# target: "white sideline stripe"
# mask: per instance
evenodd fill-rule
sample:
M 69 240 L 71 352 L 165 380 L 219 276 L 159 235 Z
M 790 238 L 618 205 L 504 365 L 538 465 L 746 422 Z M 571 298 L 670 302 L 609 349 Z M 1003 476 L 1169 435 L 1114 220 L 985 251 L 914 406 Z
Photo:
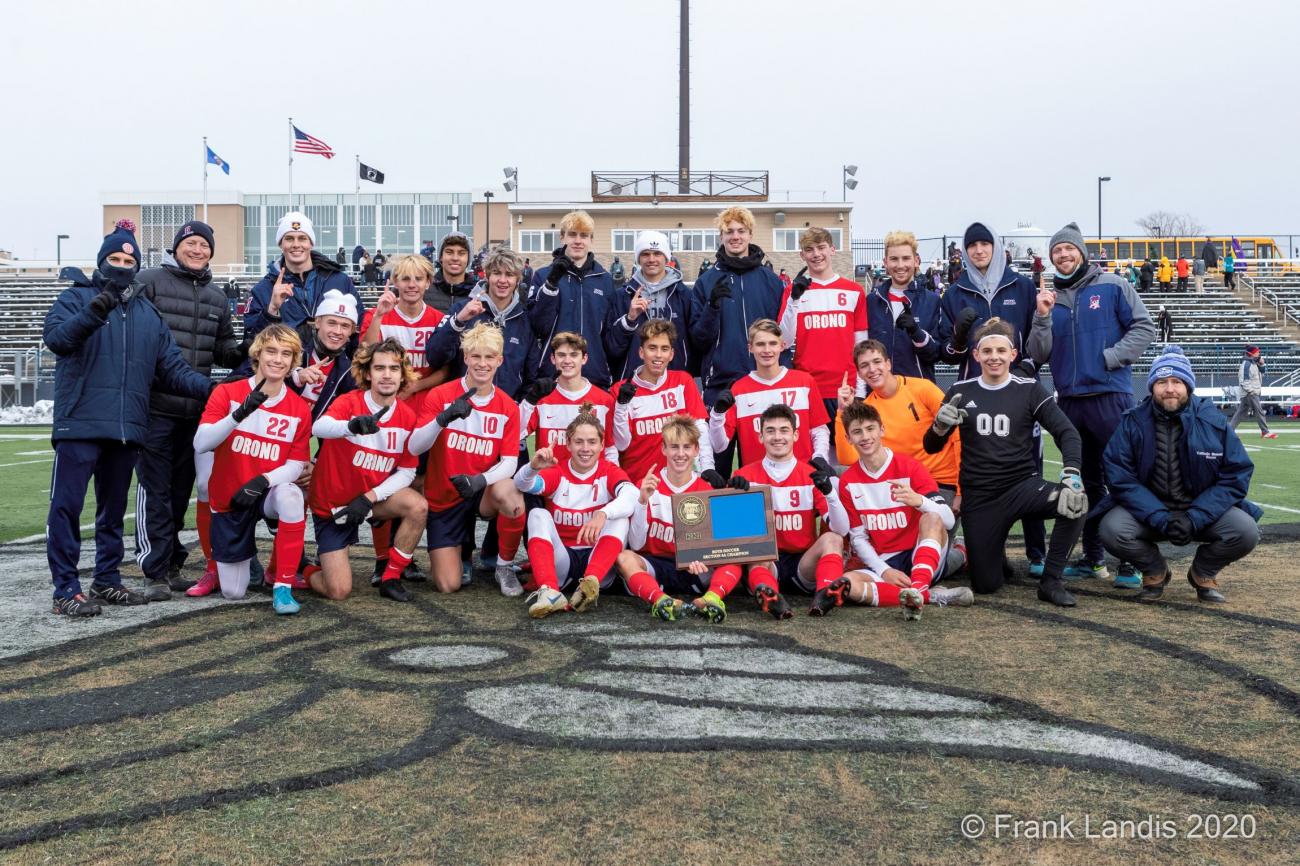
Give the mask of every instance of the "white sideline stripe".
M 53 458 L 48 459 L 22 461 L 5 464 L 0 464 L 0 468 L 5 468 L 17 466 L 38 464 L 53 463 Z
M 53 450 L 47 449 L 46 450 L 30 451 L 24 451 L 16 452 L 14 456 L 36 456 L 51 455 L 55 453 Z
M 1263 508 L 1272 509 L 1294 514 L 1300 514 L 1300 509 L 1292 508 L 1264 503 L 1256 502 L 1256 504 Z
M 1259 486 L 1268 488 L 1272 489 L 1283 490 L 1289 489 L 1283 485 L 1279 485 L 1271 484 L 1260 482 Z

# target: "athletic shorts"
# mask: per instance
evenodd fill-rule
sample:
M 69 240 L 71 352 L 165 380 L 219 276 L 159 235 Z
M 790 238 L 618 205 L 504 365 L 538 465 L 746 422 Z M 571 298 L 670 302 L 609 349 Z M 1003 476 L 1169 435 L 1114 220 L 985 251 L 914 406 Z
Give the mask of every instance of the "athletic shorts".
M 815 586 L 805 581 L 799 574 L 798 567 L 803 554 L 799 552 L 783 552 L 779 554 L 777 565 L 777 573 L 779 584 L 779 588 L 782 593 L 789 593 L 795 591 L 806 594 L 812 594 L 815 590 Z
M 697 576 L 676 567 L 675 560 L 643 554 L 638 554 L 647 566 L 648 570 L 666 593 L 672 596 L 684 596 L 697 597 L 707 591 L 708 573 Z M 700 580 L 705 581 L 705 585 L 701 585 Z
M 312 518 L 318 555 L 345 549 L 358 543 L 359 531 L 359 525 L 337 524 L 332 518 L 319 516 L 313 513 Z
M 585 575 L 594 547 L 583 547 L 581 548 L 566 548 L 569 559 L 569 568 L 566 575 L 556 575 L 562 591 L 572 586 L 576 586 L 577 582 Z M 617 572 L 615 567 L 611 567 L 604 575 L 598 575 L 602 592 L 609 592 L 616 583 L 614 579 Z
M 236 563 L 254 558 L 257 553 L 255 534 L 257 521 L 264 520 L 273 533 L 278 527 L 278 521 L 264 517 L 263 509 L 269 489 L 258 498 L 252 508 L 246 511 L 211 512 L 210 536 L 215 562 Z
M 441 511 L 429 511 L 427 517 L 427 546 L 429 550 L 450 547 L 459 547 L 467 540 L 473 543 L 473 526 L 478 515 L 482 496 L 481 492 L 469 500 L 462 500 Z
M 889 567 L 910 575 L 912 564 L 913 550 L 909 549 L 895 553 L 883 559 Z M 943 578 L 946 569 L 948 552 L 951 547 L 951 534 L 949 544 L 940 551 L 940 557 L 938 569 L 930 585 L 936 584 Z M 846 564 L 846 571 L 869 571 L 861 559 L 856 556 L 851 556 Z

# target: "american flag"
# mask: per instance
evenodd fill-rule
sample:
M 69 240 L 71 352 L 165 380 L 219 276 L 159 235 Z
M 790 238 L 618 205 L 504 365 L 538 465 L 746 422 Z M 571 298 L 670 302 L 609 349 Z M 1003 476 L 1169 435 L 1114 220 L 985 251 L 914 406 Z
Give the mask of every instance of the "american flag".
M 294 125 L 293 130 L 295 139 L 293 150 L 297 152 L 321 155 L 328 159 L 335 155 L 328 145 L 322 141 L 302 131 Z

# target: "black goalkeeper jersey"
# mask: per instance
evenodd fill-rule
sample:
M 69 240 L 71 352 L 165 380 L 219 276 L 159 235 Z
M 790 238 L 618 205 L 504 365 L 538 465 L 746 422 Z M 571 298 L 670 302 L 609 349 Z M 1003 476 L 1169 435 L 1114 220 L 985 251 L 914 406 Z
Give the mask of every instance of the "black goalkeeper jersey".
M 945 395 L 945 402 L 959 393 L 958 406 L 968 413 L 961 427 L 961 455 L 959 477 L 964 503 L 994 497 L 1027 478 L 1036 477 L 1035 445 L 1033 434 L 1035 423 L 1051 434 L 1062 454 L 1064 466 L 1078 469 L 1081 464 L 1081 438 L 1052 396 L 1037 380 L 1011 375 L 998 386 L 986 385 L 980 377 L 955 382 Z M 938 453 L 947 438 L 930 430 L 925 433 L 924 445 L 927 452 Z

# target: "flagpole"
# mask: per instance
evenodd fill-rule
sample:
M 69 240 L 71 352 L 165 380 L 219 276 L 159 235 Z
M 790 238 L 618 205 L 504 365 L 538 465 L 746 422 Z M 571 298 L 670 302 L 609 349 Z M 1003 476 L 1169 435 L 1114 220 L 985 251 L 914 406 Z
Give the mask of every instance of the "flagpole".
M 293 195 L 293 148 L 295 140 L 292 117 L 289 117 L 290 133 L 290 138 L 291 144 L 289 156 L 289 208 L 292 212 L 294 208 Z
M 203 139 L 204 150 L 203 155 L 203 222 L 208 223 L 208 172 L 207 168 L 208 162 L 207 156 L 208 150 L 206 135 Z
M 356 164 L 356 168 L 354 180 L 355 184 L 355 192 L 359 197 L 359 187 L 360 171 L 359 154 L 355 154 Z

